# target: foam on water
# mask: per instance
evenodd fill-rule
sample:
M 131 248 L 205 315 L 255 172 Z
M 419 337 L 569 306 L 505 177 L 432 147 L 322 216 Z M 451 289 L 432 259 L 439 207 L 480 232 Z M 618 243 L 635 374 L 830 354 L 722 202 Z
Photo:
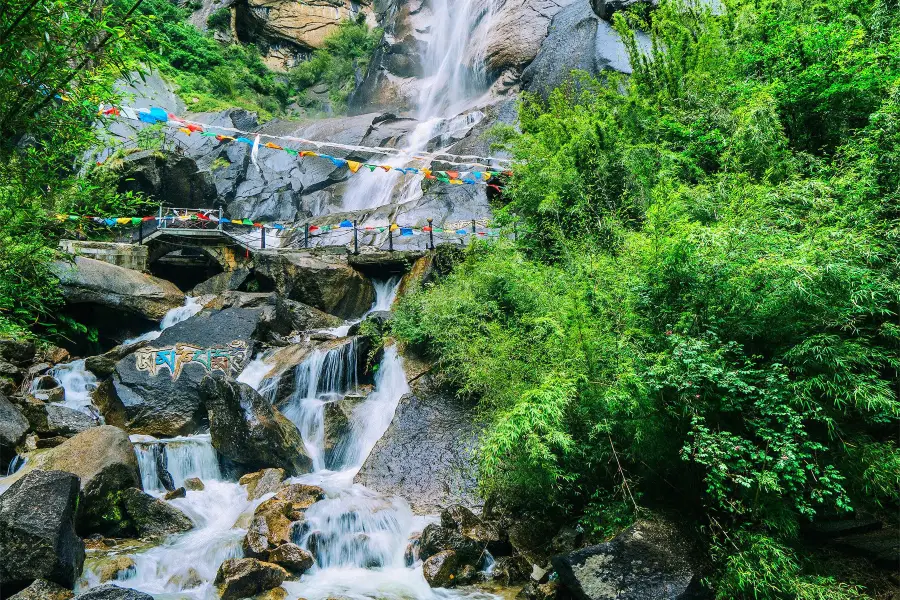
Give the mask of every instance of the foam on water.
M 185 304 L 170 310 L 166 313 L 160 323 L 159 330 L 152 330 L 134 338 L 126 339 L 122 345 L 129 345 L 143 341 L 151 341 L 157 339 L 164 330 L 178 323 L 185 321 L 202 310 L 203 306 L 197 302 L 196 298 L 189 296 L 185 298 Z

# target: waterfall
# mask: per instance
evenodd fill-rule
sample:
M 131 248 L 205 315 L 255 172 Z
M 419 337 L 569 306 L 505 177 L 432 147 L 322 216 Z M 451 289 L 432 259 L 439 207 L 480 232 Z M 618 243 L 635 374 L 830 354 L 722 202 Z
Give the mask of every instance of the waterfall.
M 161 335 L 162 331 L 193 316 L 202 310 L 203 306 L 197 302 L 196 298 L 187 296 L 184 305 L 169 310 L 162 319 L 158 330 L 152 330 L 134 338 L 126 339 L 122 345 L 129 345 L 143 341 L 151 341 L 156 339 Z
M 91 395 L 97 388 L 99 383 L 95 375 L 86 369 L 84 360 L 77 360 L 67 363 L 58 365 L 50 370 L 48 374 L 55 379 L 64 391 L 64 400 L 59 404 L 94 415 L 90 409 L 92 408 Z M 35 387 L 38 380 L 32 382 L 32 394 L 36 392 Z
M 161 451 L 165 454 L 166 469 L 171 476 L 175 488 L 182 486 L 187 478 L 196 477 L 205 482 L 211 480 L 221 480 L 222 476 L 219 466 L 217 454 L 212 445 L 210 435 L 184 436 L 160 440 L 147 436 L 132 436 L 144 490 L 150 493 L 164 493 L 165 489 L 161 482 L 159 463 L 154 452 Z
M 388 279 L 379 281 L 372 281 L 376 292 L 376 300 L 369 312 L 382 311 L 390 311 L 399 291 L 399 285 L 401 280 L 401 276 L 395 276 Z
M 427 149 L 429 142 L 438 137 L 441 145 L 450 134 L 469 128 L 485 115 L 477 111 L 464 115 L 454 116 L 468 110 L 476 99 L 484 94 L 489 86 L 484 60 L 486 31 L 490 26 L 497 0 L 431 0 L 431 32 L 423 59 L 424 77 L 421 82 L 421 89 L 417 102 L 416 112 L 419 122 L 409 136 L 403 149 L 405 154 L 388 156 L 378 162 L 394 167 L 405 166 L 409 161 L 409 156 Z M 343 209 L 353 211 L 374 208 L 394 202 L 401 203 L 411 202 L 421 195 L 421 176 L 402 176 L 391 172 L 374 177 L 354 177 L 344 194 Z

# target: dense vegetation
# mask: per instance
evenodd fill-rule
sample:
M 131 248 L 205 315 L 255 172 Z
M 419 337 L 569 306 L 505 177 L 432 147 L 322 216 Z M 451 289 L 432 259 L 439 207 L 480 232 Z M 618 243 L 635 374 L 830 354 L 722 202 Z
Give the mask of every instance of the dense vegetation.
M 106 4 L 77 0 L 36 3 L 31 0 L 9 0 L 0 4 L 0 239 L 0 333 L 65 335 L 85 328 L 60 316 L 61 297 L 48 268 L 64 226 L 52 219 L 58 213 L 114 215 L 141 212 L 145 199 L 115 192 L 116 177 L 107 167 L 85 168 L 85 153 L 102 145 L 96 126 L 98 103 L 112 104 L 120 99 L 112 83 L 152 67 L 174 82 L 191 110 L 219 110 L 233 105 L 259 111 L 263 118 L 283 113 L 294 101 L 314 112 L 324 109 L 324 103 L 307 95 L 307 89 L 320 82 L 328 85 L 330 109 L 340 111 L 353 88 L 357 71 L 363 72 L 380 33 L 371 31 L 361 22 L 345 22 L 327 39 L 326 46 L 288 74 L 275 74 L 265 66 L 253 45 L 223 44 L 186 22 L 191 10 L 166 0 L 114 0 Z M 108 235 L 95 227 L 79 232 L 84 235 Z M 214 28 L 222 28 L 223 14 L 212 19 Z
M 264 64 L 256 47 L 250 44 L 223 44 L 188 23 L 191 8 L 166 0 L 143 0 L 137 12 L 143 17 L 142 45 L 143 59 L 146 63 L 158 66 L 164 74 L 178 85 L 178 93 L 193 111 L 212 111 L 239 106 L 259 112 L 264 118 L 274 114 L 282 114 L 294 102 L 315 111 L 324 109 L 323 103 L 308 95 L 308 89 L 319 82 L 328 85 L 331 110 L 341 112 L 345 107 L 347 98 L 354 88 L 356 70 L 364 72 L 370 55 L 381 35 L 379 31 L 370 31 L 363 21 L 346 21 L 327 38 L 323 49 L 315 51 L 310 59 L 301 63 L 286 75 L 273 72 Z M 210 15 L 207 25 L 215 30 L 229 30 L 231 17 L 227 8 Z
M 481 486 L 518 510 L 579 521 L 598 540 L 650 509 L 678 509 L 703 532 L 714 565 L 711 580 L 719 598 L 865 598 L 864 578 L 823 563 L 804 546 L 800 528 L 811 521 L 859 511 L 895 518 L 898 512 L 900 392 L 900 8 L 896 0 L 732 0 L 720 15 L 667 2 L 649 15 L 617 14 L 616 27 L 629 40 L 634 76 L 596 81 L 581 77 L 544 99 L 529 96 L 520 104 L 521 129 L 497 132 L 519 162 L 498 211 L 501 220 L 520 219 L 518 241 L 473 246 L 450 275 L 404 299 L 392 330 L 403 340 L 430 353 L 460 390 L 475 399 L 489 426 L 479 453 Z M 653 47 L 641 49 L 631 34 L 636 27 L 651 33 Z

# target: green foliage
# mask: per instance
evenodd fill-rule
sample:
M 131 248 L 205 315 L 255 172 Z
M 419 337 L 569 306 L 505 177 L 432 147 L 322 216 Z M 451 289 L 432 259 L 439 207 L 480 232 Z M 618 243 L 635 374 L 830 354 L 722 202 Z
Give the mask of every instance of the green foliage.
M 56 222 L 56 213 L 93 214 L 140 206 L 142 199 L 118 194 L 112 180 L 100 171 L 81 172 L 81 162 L 86 152 L 97 144 L 96 104 L 116 102 L 111 82 L 139 67 L 134 57 L 139 53 L 132 36 L 143 26 L 139 16 L 129 13 L 133 5 L 110 7 L 73 0 L 37 5 L 26 0 L 6 2 L 0 16 L 3 39 L 0 49 L 0 137 L 0 330 L 10 334 L 61 336 L 73 331 L 84 332 L 85 328 L 59 314 L 62 298 L 49 266 L 55 257 L 58 238 L 67 234 L 68 222 Z
M 358 84 L 368 65 L 369 58 L 381 39 L 381 31 L 377 29 L 370 31 L 363 20 L 341 22 L 337 30 L 326 38 L 323 48 L 314 52 L 310 59 L 301 63 L 289 72 L 289 81 L 295 91 L 302 92 L 317 84 L 327 84 L 329 98 L 332 110 L 341 111 L 345 109 L 347 100 Z M 322 104 L 307 94 L 304 105 L 315 107 Z
M 716 568 L 712 581 L 721 598 L 864 598 L 861 588 L 817 572 L 798 540 L 800 523 L 861 510 L 897 513 L 898 453 L 895 437 L 900 415 L 900 18 L 896 1 L 733 0 L 721 14 L 664 1 L 657 11 L 617 14 L 615 24 L 628 43 L 635 74 L 596 81 L 580 75 L 545 98 L 527 97 L 520 106 L 520 129 L 497 128 L 497 138 L 518 160 L 497 211 L 498 221 L 523 220 L 518 244 L 474 245 L 453 272 L 402 301 L 393 331 L 402 340 L 426 349 L 491 423 L 479 454 L 482 488 L 529 509 L 576 516 L 594 536 L 604 537 L 643 505 L 673 508 L 698 515 L 697 527 L 706 530 Z M 631 28 L 638 25 L 652 34 L 649 52 L 639 48 Z
M 229 8 L 223 7 L 212 12 L 207 19 L 207 26 L 211 29 L 219 31 L 228 31 L 231 23 L 231 12 Z

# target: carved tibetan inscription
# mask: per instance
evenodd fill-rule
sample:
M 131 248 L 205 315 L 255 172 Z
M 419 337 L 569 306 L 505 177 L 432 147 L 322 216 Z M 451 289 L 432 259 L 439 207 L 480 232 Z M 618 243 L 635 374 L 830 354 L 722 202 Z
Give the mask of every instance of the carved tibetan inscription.
M 202 348 L 186 343 L 177 343 L 173 346 L 162 348 L 144 347 L 136 352 L 136 368 L 141 371 L 147 371 L 151 376 L 155 376 L 163 369 L 167 369 L 173 380 L 177 380 L 187 364 L 198 364 L 208 373 L 218 371 L 230 375 L 241 367 L 247 358 L 248 346 L 244 340 L 234 340 L 224 347 L 214 347 Z

